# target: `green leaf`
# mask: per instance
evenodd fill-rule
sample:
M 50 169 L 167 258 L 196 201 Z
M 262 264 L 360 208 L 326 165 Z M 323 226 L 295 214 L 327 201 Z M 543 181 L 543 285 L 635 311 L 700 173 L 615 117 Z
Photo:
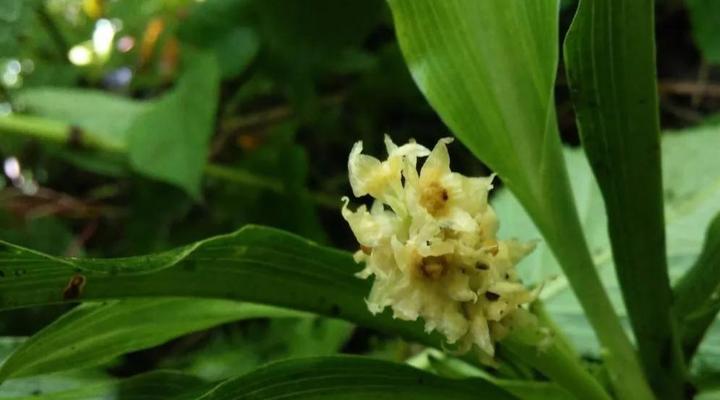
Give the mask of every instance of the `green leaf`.
M 475 400 L 479 398 L 485 398 L 497 400 L 515 398 L 505 391 L 479 379 L 452 380 L 438 377 L 423 371 L 399 364 L 359 357 L 335 357 L 298 359 L 274 363 L 243 376 L 226 381 L 205 394 L 202 400 L 269 399 L 291 398 L 296 399 L 380 400 L 431 400 L 440 399 Z
M 676 302 L 675 308 L 682 327 L 683 349 L 689 360 L 696 350 L 710 325 L 715 320 L 720 308 L 720 256 L 720 212 L 711 223 L 708 229 L 703 249 L 695 264 L 683 277 L 677 284 L 674 291 Z
M 427 335 L 423 330 L 421 321 L 409 322 L 393 319 L 388 312 L 374 316 L 367 310 L 364 298 L 369 291 L 369 283 L 353 276 L 359 267 L 347 253 L 320 246 L 294 235 L 268 228 L 248 226 L 235 233 L 212 238 L 170 251 L 147 256 L 116 259 L 91 259 L 54 257 L 9 244 L 0 242 L 0 271 L 4 277 L 0 282 L 0 309 L 69 301 L 160 296 L 225 298 L 273 305 L 316 313 L 353 322 L 369 328 L 435 347 L 441 346 L 442 341 L 438 334 Z M 580 369 L 568 368 L 568 356 L 556 351 L 556 345 L 544 352 L 535 354 L 525 360 L 543 371 L 547 365 L 547 374 L 570 388 L 595 388 L 596 383 Z
M 569 186 L 556 125 L 553 93 L 558 57 L 558 1 L 501 1 L 449 0 L 440 2 L 429 0 L 389 0 L 399 42 L 415 82 L 442 119 L 459 139 L 480 159 L 493 169 L 516 196 L 540 229 L 545 239 L 557 257 L 607 351 L 606 357 L 616 389 L 630 399 L 648 398 L 650 394 L 643 382 L 642 373 L 627 335 L 623 331 L 595 272 L 582 232 Z
M 5 243 L 0 248 L 0 309 L 72 301 L 163 296 L 224 298 L 273 305 L 312 312 L 355 322 L 361 325 L 428 343 L 439 344 L 437 336 L 432 337 L 425 334 L 420 323 L 408 323 L 392 319 L 387 313 L 380 316 L 374 316 L 368 312 L 363 299 L 369 291 L 369 283 L 353 276 L 360 268 L 348 253 L 324 247 L 292 234 L 266 227 L 247 226 L 237 232 L 205 240 L 167 252 L 146 256 L 115 259 L 93 259 L 54 257 Z
M 96 140 L 102 148 L 113 149 L 124 151 L 127 146 L 127 131 L 136 117 L 146 110 L 147 104 L 104 92 L 94 90 L 67 88 L 40 87 L 27 89 L 20 92 L 17 101 L 34 114 L 66 122 L 83 130 L 88 131 L 86 140 Z
M 602 192 L 608 216 L 608 228 L 618 277 L 645 371 L 655 392 L 666 398 L 681 398 L 683 391 L 684 363 L 672 309 L 672 296 L 666 262 L 661 173 L 658 106 L 655 69 L 654 4 L 653 0 L 635 1 L 616 0 L 599 3 L 582 0 L 565 41 L 566 69 L 582 143 Z
M 193 376 L 177 372 L 167 371 L 156 371 L 122 380 L 114 379 L 91 379 L 87 380 L 64 375 L 33 378 L 14 379 L 4 383 L 0 388 L 0 399 L 15 400 L 164 400 L 170 399 L 183 400 L 191 400 L 199 398 L 202 393 L 207 390 L 208 384 Z
M 50 88 L 28 89 L 21 92 L 20 100 L 35 114 L 51 118 L 47 120 L 18 115 L 3 119 L 2 124 L 5 130 L 26 132 L 30 124 L 43 132 L 40 136 L 46 140 L 61 142 L 75 141 L 80 145 L 103 150 L 120 156 L 127 154 L 130 164 L 134 170 L 146 176 L 179 186 L 196 199 L 200 198 L 200 183 L 206 163 L 209 141 L 214 131 L 214 124 L 217 105 L 220 73 L 215 57 L 211 54 L 193 53 L 184 60 L 187 64 L 175 87 L 158 100 L 139 102 L 101 92 L 76 89 L 56 89 Z M 72 161 L 97 172 L 114 174 L 118 172 L 117 165 L 107 163 L 114 160 L 106 158 L 80 158 Z M 70 134 L 60 121 L 82 129 Z
M 720 63 L 720 3 L 714 0 L 686 0 L 686 4 L 689 12 L 693 36 L 696 44 L 705 59 L 711 63 Z
M 720 146 L 720 127 L 707 126 L 662 135 L 662 153 L 665 189 L 665 210 L 667 226 L 669 271 L 671 278 L 678 279 L 689 269 L 701 251 L 708 221 L 720 211 L 720 159 L 714 155 Z M 528 284 L 545 284 L 540 296 L 551 315 L 578 350 L 586 356 L 596 358 L 602 355 L 600 346 L 585 315 L 547 244 L 541 241 L 536 249 L 517 267 L 523 279 Z M 585 155 L 580 150 L 566 151 L 566 159 L 585 234 L 589 241 L 595 263 L 615 308 L 627 323 L 627 318 L 613 265 L 606 228 L 607 220 L 600 192 Z M 529 240 L 541 239 L 540 233 L 516 199 L 505 189 L 500 189 L 492 201 L 497 214 L 501 216 L 501 236 Z M 720 367 L 720 324 L 714 324 L 699 349 L 698 361 Z
M 209 140 L 214 130 L 215 115 L 217 106 L 220 74 L 217 63 L 213 55 L 199 53 L 186 59 L 188 66 L 172 91 L 157 101 L 133 121 L 129 129 L 128 143 L 129 159 L 134 169 L 143 174 L 181 187 L 195 198 L 200 198 L 200 185 L 208 151 Z
M 232 321 L 252 318 L 286 316 L 298 316 L 300 313 L 254 304 L 245 304 L 224 300 L 192 299 L 167 299 L 139 300 L 135 299 L 96 304 L 92 303 L 84 304 L 67 313 L 22 344 L 0 367 L 0 381 L 13 377 L 37 375 L 72 369 L 87 368 L 105 363 L 122 354 L 162 344 L 173 338 L 189 333 Z

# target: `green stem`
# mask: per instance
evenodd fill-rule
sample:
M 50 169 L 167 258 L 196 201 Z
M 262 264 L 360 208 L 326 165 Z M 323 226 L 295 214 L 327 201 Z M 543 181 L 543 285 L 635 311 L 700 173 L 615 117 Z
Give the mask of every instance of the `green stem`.
M 93 134 L 62 122 L 33 116 L 13 114 L 5 117 L 0 117 L 0 133 L 4 133 L 37 139 L 44 142 L 62 145 L 68 145 L 96 149 L 105 152 L 126 155 L 127 151 L 126 147 L 115 142 L 104 139 L 102 135 Z M 230 182 L 264 189 L 280 195 L 286 191 L 282 182 L 276 179 L 257 175 L 245 170 L 211 163 L 207 163 L 203 169 L 206 176 Z M 340 209 L 339 198 L 327 194 L 311 192 L 309 195 L 316 204 L 329 209 Z
M 596 400 L 611 400 L 610 396 L 594 377 L 590 374 L 580 360 L 572 354 L 568 353 L 566 345 L 556 337 L 549 339 L 547 335 L 535 327 L 518 329 L 501 342 L 504 349 L 522 359 L 540 371 L 579 399 Z M 545 344 L 547 340 L 551 341 Z
M 569 203 L 566 207 L 554 207 L 555 211 L 564 210 L 562 215 L 555 215 L 554 221 L 562 221 L 564 226 L 544 232 L 549 245 L 553 249 L 558 260 L 565 266 L 572 265 L 572 268 L 563 268 L 572 287 L 599 339 L 605 350 L 602 355 L 608 367 L 609 377 L 619 397 L 625 400 L 649 400 L 655 398 L 650 389 L 634 348 L 625 332 L 604 288 L 591 257 L 574 205 Z M 554 224 L 537 224 L 552 227 Z M 567 199 L 573 199 L 569 193 Z
M 553 333 L 553 339 L 557 345 L 559 347 L 569 355 L 579 360 L 580 357 L 568 338 L 548 313 L 542 301 L 538 299 L 531 304 L 530 309 L 533 314 L 537 316 L 541 325 L 549 328 Z

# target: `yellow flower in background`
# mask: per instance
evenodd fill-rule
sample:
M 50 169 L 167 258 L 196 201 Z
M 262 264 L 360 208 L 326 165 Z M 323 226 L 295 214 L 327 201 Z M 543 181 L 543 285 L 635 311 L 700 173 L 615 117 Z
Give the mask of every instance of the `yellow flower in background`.
M 381 313 L 387 306 L 392 309 L 394 317 L 405 320 L 424 319 L 426 332 L 439 331 L 450 344 L 457 344 L 459 351 L 468 351 L 475 345 L 486 358 L 494 356 L 494 344 L 508 333 L 519 314 L 524 314 L 523 306 L 533 301 L 537 293 L 528 290 L 519 280 L 514 267 L 535 245 L 497 238 L 498 220 L 488 201 L 488 193 L 492 188 L 493 177 L 467 177 L 451 171 L 447 146 L 453 139 L 442 138 L 431 151 L 413 141 L 398 147 L 386 135 L 385 140 L 388 156 L 384 161 L 362 154 L 362 143 L 358 142 L 352 148 L 348 163 L 350 181 L 355 197 L 370 195 L 374 200 L 370 209 L 363 205 L 352 211 L 348 208 L 349 198 L 343 198 L 342 215 L 349 224 L 361 247 L 355 255 L 356 262 L 365 262 L 365 268 L 357 275 L 362 278 L 374 277 L 374 282 L 366 302 L 371 313 Z M 427 157 L 418 173 L 417 159 Z

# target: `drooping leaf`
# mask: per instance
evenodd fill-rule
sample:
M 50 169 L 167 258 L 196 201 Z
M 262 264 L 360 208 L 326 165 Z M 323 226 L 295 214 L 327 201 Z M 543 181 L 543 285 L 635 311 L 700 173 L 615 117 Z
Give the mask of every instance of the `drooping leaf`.
M 602 192 L 608 216 L 608 227 L 616 270 L 645 371 L 657 395 L 680 398 L 683 392 L 684 362 L 671 305 L 672 297 L 665 255 L 665 243 L 660 152 L 659 119 L 655 65 L 654 20 L 654 1 L 611 1 L 603 2 L 581 1 L 565 42 L 566 69 L 582 143 Z
M 284 316 L 300 316 L 297 312 L 259 305 L 223 300 L 197 299 L 134 299 L 99 303 L 86 303 L 70 311 L 23 343 L 0 367 L 0 381 L 13 377 L 36 375 L 95 366 L 111 360 L 120 355 L 161 344 L 176 337 L 224 323 L 241 319 Z
M 132 121 L 128 134 L 128 147 L 130 163 L 135 170 L 147 176 L 180 186 L 197 199 L 200 195 L 200 183 L 207 156 L 209 141 L 214 129 L 215 112 L 217 107 L 219 84 L 219 71 L 217 63 L 213 55 L 198 53 L 187 59 L 188 63 L 186 70 L 170 93 L 158 100 L 145 111 Z
M 0 399 L 15 400 L 164 400 L 172 399 L 181 400 L 192 400 L 197 399 L 210 387 L 207 383 L 191 375 L 169 371 L 156 371 L 122 380 L 109 378 L 96 378 L 85 380 L 63 375 L 56 376 L 52 375 L 35 378 L 28 378 L 16 379 L 5 382 L 0 388 Z
M 245 375 L 222 383 L 207 393 L 202 400 L 271 399 L 281 398 L 306 399 L 371 400 L 416 400 L 455 399 L 459 400 L 483 398 L 494 399 L 513 399 L 513 396 L 481 379 L 452 380 L 435 376 L 423 371 L 399 364 L 365 358 L 344 356 L 338 357 L 298 359 L 274 363 Z
M 650 393 L 643 380 L 641 370 L 629 340 L 611 306 L 592 264 L 573 202 L 556 126 L 553 90 L 558 59 L 557 43 L 559 2 L 555 1 L 501 1 L 448 0 L 440 2 L 429 0 L 390 0 L 398 40 L 415 82 L 443 121 L 469 149 L 499 175 L 534 220 L 562 266 L 603 344 L 609 350 L 605 353 L 615 388 L 629 398 L 648 398 Z

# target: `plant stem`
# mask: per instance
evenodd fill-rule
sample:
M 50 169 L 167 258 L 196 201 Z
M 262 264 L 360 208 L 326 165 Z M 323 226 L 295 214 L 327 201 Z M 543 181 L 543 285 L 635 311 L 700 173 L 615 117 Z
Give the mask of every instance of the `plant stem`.
M 607 364 L 610 379 L 620 398 L 626 400 L 649 400 L 654 398 L 638 359 L 634 348 L 625 332 L 604 288 L 591 257 L 577 213 L 575 205 L 569 202 L 564 207 L 548 207 L 551 216 L 549 224 L 538 224 L 538 226 L 551 227 L 543 231 L 545 238 L 563 267 L 565 273 L 604 349 L 602 356 Z M 559 196 L 556 200 L 569 200 L 573 198 L 568 189 L 567 196 Z
M 579 399 L 596 400 L 611 400 L 610 396 L 594 377 L 589 373 L 585 367 L 574 354 L 568 353 L 566 344 L 556 337 L 548 339 L 547 334 L 542 332 L 536 327 L 526 327 L 515 331 L 502 341 L 503 348 L 532 365 Z M 542 343 L 551 340 L 549 344 Z

